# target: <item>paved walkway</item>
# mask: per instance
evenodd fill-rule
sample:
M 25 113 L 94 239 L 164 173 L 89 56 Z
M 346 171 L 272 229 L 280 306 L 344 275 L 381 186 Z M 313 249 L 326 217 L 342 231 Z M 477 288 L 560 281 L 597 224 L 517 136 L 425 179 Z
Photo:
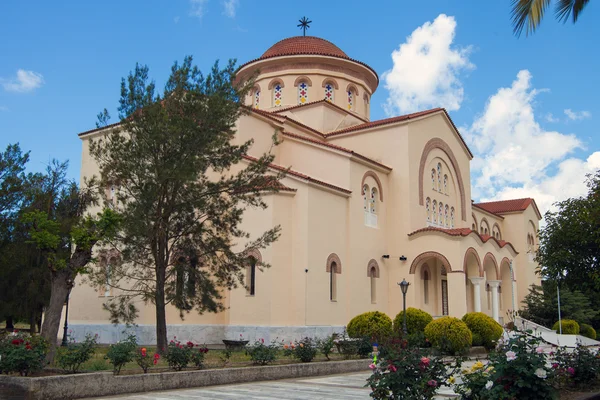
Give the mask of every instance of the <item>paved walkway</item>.
M 152 392 L 99 398 L 95 400 L 107 400 L 111 399 L 128 400 L 184 400 L 188 399 L 199 400 L 230 400 L 240 399 L 249 400 L 253 399 L 270 400 L 303 400 L 307 399 L 314 400 L 329 400 L 333 399 L 342 400 L 365 400 L 370 399 L 370 390 L 363 387 L 370 372 L 360 373 L 322 377 L 323 378 L 304 378 L 289 380 L 260 382 L 235 385 L 218 386 L 190 389 L 183 389 L 165 392 Z

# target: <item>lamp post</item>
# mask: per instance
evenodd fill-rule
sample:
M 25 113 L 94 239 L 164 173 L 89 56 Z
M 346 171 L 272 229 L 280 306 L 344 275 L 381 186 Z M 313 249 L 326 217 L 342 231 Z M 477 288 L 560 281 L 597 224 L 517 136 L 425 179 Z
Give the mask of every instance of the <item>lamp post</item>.
M 63 336 L 61 344 L 62 347 L 66 347 L 68 344 L 67 338 L 68 334 L 68 314 L 69 302 L 70 292 L 73 286 L 73 282 L 70 278 L 67 281 L 67 293 L 65 301 L 66 306 L 64 327 Z
M 403 277 L 403 281 L 397 284 L 400 286 L 403 296 L 403 333 L 406 337 L 407 333 L 406 316 L 406 295 L 408 288 L 409 284 Z

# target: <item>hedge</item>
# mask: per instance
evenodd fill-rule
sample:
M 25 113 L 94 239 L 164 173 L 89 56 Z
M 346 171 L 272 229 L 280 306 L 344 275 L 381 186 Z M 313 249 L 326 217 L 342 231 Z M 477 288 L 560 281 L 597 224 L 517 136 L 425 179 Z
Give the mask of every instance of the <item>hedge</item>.
M 581 324 L 580 327 L 580 333 L 581 335 L 591 339 L 596 340 L 597 336 L 595 329 L 591 326 L 587 324 Z
M 483 346 L 490 350 L 495 347 L 496 343 L 503 333 L 503 329 L 501 325 L 492 318 L 481 312 L 472 312 L 464 315 L 461 321 L 465 322 L 472 334 L 472 342 L 473 346 Z
M 378 311 L 374 311 L 372 312 L 367 312 L 356 316 L 348 323 L 347 328 L 348 337 L 356 338 L 367 337 L 379 340 L 391 334 L 392 330 L 392 321 L 390 317 L 383 313 Z
M 428 313 L 422 310 L 413 307 L 409 307 L 406 311 L 406 317 L 407 333 L 410 335 L 424 332 L 425 327 L 433 320 L 432 316 Z M 398 332 L 402 332 L 403 327 L 403 323 L 404 311 L 399 312 L 393 322 L 393 327 L 394 331 Z
M 431 343 L 435 347 L 439 349 L 444 353 L 455 354 L 466 352 L 472 343 L 472 333 L 464 322 L 457 318 L 447 316 L 431 321 L 425 328 L 425 336 Z
M 579 325 L 576 321 L 568 319 L 564 319 L 560 322 L 562 322 L 562 333 L 565 334 L 579 334 L 580 332 L 580 327 Z M 553 325 L 552 329 L 556 331 L 558 334 L 560 331 L 559 327 L 559 323 L 558 321 Z

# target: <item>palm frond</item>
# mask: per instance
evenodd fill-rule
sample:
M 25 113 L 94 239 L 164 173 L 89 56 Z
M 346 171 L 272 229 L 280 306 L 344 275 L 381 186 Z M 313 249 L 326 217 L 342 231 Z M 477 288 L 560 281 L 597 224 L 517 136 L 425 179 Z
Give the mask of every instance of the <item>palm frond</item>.
M 548 6 L 549 6 L 552 0 L 512 0 L 512 9 L 511 14 L 513 25 L 513 30 L 515 35 L 520 36 L 526 26 L 526 34 L 528 35 L 536 30 L 540 23 Z
M 590 0 L 559 0 L 555 12 L 556 16 L 559 21 L 566 22 L 571 14 L 573 15 L 573 22 L 576 22 L 580 14 Z

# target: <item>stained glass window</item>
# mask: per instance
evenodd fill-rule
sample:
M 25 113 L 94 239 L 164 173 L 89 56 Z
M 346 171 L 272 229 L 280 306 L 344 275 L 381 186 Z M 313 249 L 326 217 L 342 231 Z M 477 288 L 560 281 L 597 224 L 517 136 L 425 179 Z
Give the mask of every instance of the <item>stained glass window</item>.
M 368 211 L 368 198 L 367 198 L 369 191 L 369 187 L 366 185 L 364 185 L 362 191 L 364 203 L 364 210 L 365 212 Z
M 426 200 L 426 208 L 427 218 L 427 222 L 430 222 L 431 220 L 431 206 L 430 201 L 431 203 L 429 196 Z
M 282 102 L 282 88 L 281 84 L 278 83 L 274 86 L 273 91 L 273 107 L 277 107 L 281 106 Z
M 253 106 L 255 109 L 259 109 L 260 91 L 261 90 L 257 89 L 254 91 L 254 95 Z
M 448 182 L 448 176 L 446 175 L 444 175 L 444 193 L 447 194 L 448 194 L 447 186 Z
M 445 207 L 444 214 L 445 212 L 445 225 L 448 226 L 449 226 L 449 208 L 447 204 Z
M 309 85 L 305 82 L 301 82 L 298 86 L 298 103 L 300 104 L 304 104 L 308 102 L 308 91 Z
M 371 189 L 371 213 L 376 213 L 376 202 L 377 190 L 375 187 Z
M 454 207 L 451 208 L 450 221 L 451 227 L 454 228 L 455 224 L 455 211 Z
M 352 90 L 348 90 L 347 94 L 348 96 L 348 108 L 349 110 L 353 110 L 354 106 L 354 100 L 355 102 L 354 96 L 355 98 L 354 93 Z
M 327 83 L 325 86 L 325 100 L 332 102 L 334 101 L 334 88 L 332 84 L 331 83 Z
M 437 202 L 435 199 L 433 202 L 433 222 L 436 223 L 437 223 Z
M 432 168 L 431 173 L 432 189 L 435 190 L 436 190 L 436 173 L 434 168 L 433 170 Z
M 441 201 L 439 204 L 439 213 L 438 217 L 439 221 L 439 225 L 444 225 L 443 212 L 443 204 Z
M 442 167 L 440 162 L 439 164 L 438 162 L 437 168 L 438 186 L 438 191 L 441 192 L 442 190 L 441 172 Z

